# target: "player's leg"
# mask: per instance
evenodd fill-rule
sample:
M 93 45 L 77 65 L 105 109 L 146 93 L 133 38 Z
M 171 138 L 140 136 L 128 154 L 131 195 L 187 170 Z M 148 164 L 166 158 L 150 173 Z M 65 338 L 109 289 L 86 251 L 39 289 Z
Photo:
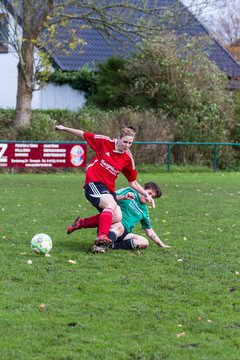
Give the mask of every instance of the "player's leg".
M 76 230 L 82 229 L 85 228 L 97 228 L 99 225 L 99 221 L 100 213 L 97 214 L 86 218 L 77 217 L 72 224 L 68 226 L 67 231 L 68 234 L 70 234 Z M 112 223 L 113 223 L 117 222 L 120 217 L 121 219 L 121 210 L 119 206 L 117 206 L 115 212 L 114 211 L 113 216 Z
M 133 241 L 134 247 L 138 249 L 146 249 L 148 247 L 149 243 L 149 242 L 145 237 L 135 234 L 127 234 L 130 235 L 130 236 Z M 126 241 L 126 239 L 123 240 Z
M 122 214 L 121 209 L 119 205 L 117 205 L 113 214 L 112 225 L 117 224 L 119 224 L 122 219 Z
M 121 241 L 122 241 L 122 236 L 124 237 L 125 235 L 123 236 L 125 229 L 122 223 L 121 222 L 117 222 L 112 224 L 109 231 L 108 236 L 112 241 L 112 242 Z
M 70 234 L 76 230 L 78 230 L 84 228 L 97 228 L 99 223 L 99 218 L 100 214 L 99 213 L 95 215 L 87 218 L 83 218 L 77 217 L 72 224 L 68 226 L 67 230 L 67 234 Z
M 107 236 L 113 220 L 117 222 L 121 220 L 122 214 L 121 216 L 121 211 L 117 204 L 114 193 L 113 193 L 107 188 L 105 184 L 97 182 L 93 182 L 85 185 L 85 194 L 87 198 L 91 203 L 95 207 L 100 211 L 98 229 L 98 234 L 94 244 L 99 245 L 104 245 L 109 246 L 112 242 Z
M 122 240 L 121 236 L 123 236 L 124 232 L 124 227 L 121 222 L 117 222 L 117 223 L 112 224 L 108 234 L 108 238 L 112 241 L 112 243 L 110 247 L 111 248 L 113 247 L 113 243 L 114 243 L 119 240 L 120 241 Z M 110 248 L 105 246 L 103 248 L 100 244 L 100 246 L 98 246 L 94 244 L 92 248 L 92 252 L 101 252 L 101 253 L 105 252 Z
M 90 217 L 86 218 L 79 218 L 75 219 L 74 223 L 70 225 L 67 229 L 67 233 L 69 234 L 77 229 L 98 227 L 98 235 L 95 243 L 103 245 L 111 245 L 111 240 L 107 236 L 112 222 L 116 222 L 120 221 L 122 216 L 120 208 L 117 204 L 115 198 L 115 194 L 108 190 L 108 189 L 104 184 L 97 182 L 98 183 L 93 182 L 85 185 L 85 196 L 90 202 L 100 213 Z
M 131 233 L 130 233 L 126 235 L 122 241 L 117 241 L 112 244 L 112 249 L 116 250 L 119 249 L 127 250 L 140 249 L 144 249 L 148 247 L 149 243 L 147 239 L 145 237 Z
M 112 243 L 111 239 L 108 238 L 108 234 L 113 221 L 117 222 L 121 220 L 121 211 L 115 200 L 113 196 L 109 194 L 100 198 L 99 206 L 102 210 L 99 217 L 99 221 L 97 238 L 95 242 L 96 245 L 101 244 L 107 245 Z

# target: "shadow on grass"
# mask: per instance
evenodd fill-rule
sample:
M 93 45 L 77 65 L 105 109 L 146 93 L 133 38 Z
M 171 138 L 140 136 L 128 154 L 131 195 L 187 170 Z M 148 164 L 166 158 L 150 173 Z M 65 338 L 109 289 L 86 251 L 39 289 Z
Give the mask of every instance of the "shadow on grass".
M 64 238 L 59 245 L 63 250 L 72 251 L 78 253 L 78 252 L 87 253 L 91 252 L 92 245 L 94 244 L 95 236 L 90 236 L 90 235 L 83 232 L 79 232 L 79 236 L 78 234 L 70 235 L 64 235 Z M 87 236 L 84 235 L 86 234 Z

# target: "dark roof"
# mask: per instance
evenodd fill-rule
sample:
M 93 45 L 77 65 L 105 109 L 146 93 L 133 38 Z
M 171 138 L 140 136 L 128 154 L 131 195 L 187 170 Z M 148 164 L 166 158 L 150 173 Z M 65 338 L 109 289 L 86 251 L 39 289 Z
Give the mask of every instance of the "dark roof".
M 199 19 L 192 14 L 189 9 L 178 0 L 159 0 L 159 7 L 165 11 L 168 9 L 173 12 L 177 10 L 177 14 L 172 20 L 172 30 L 179 34 L 185 34 L 191 37 L 206 36 L 212 39 L 207 48 L 207 53 L 210 60 L 216 63 L 220 70 L 226 73 L 229 78 L 235 78 L 240 77 L 240 64 L 229 51 L 222 46 L 217 40 L 213 39 L 205 26 L 201 23 Z M 100 33 L 93 29 L 83 30 L 78 32 L 79 36 L 85 40 L 87 44 L 82 47 L 80 52 L 79 49 L 73 51 L 69 57 L 60 52 L 56 51 L 52 57 L 54 64 L 63 70 L 77 70 L 87 64 L 90 68 L 95 68 L 99 62 L 105 62 L 110 57 L 115 55 L 128 56 L 134 48 L 133 44 L 129 44 L 129 48 L 124 51 L 122 42 L 113 41 L 107 42 Z M 67 31 L 63 29 L 58 33 L 61 39 L 67 40 Z M 79 24 L 77 21 L 73 21 L 71 25 L 78 31 Z
M 58 42 L 66 44 L 65 49 L 70 52 L 70 56 L 56 48 L 52 56 L 53 65 L 63 70 L 74 71 L 79 69 L 87 64 L 90 68 L 96 68 L 99 62 L 104 62 L 110 57 L 116 55 L 126 57 L 136 50 L 133 44 L 124 42 L 121 36 L 116 39 L 105 39 L 101 32 L 93 28 L 82 30 L 80 26 L 84 24 L 82 20 L 70 20 L 68 26 L 75 30 L 77 37 L 84 39 L 86 45 L 79 46 L 74 50 L 68 49 L 69 38 L 68 31 L 63 27 L 58 27 Z M 171 12 L 173 15 L 166 25 L 167 29 L 175 31 L 178 34 L 185 34 L 190 37 L 195 37 L 203 36 L 208 37 L 212 40 L 206 48 L 208 58 L 217 64 L 220 70 L 226 73 L 229 78 L 240 78 L 240 64 L 229 51 L 222 46 L 217 40 L 213 39 L 207 29 L 193 13 L 179 0 L 150 0 L 150 6 L 157 3 L 159 7 L 159 12 Z M 1 0 L 2 2 L 9 3 L 13 1 Z M 133 3 L 137 0 L 132 0 Z M 97 3 L 102 1 L 98 0 Z
M 70 56 L 65 54 L 67 53 L 57 50 L 53 53 L 52 58 L 55 66 L 60 68 L 63 70 L 74 71 L 79 69 L 85 65 L 87 65 L 92 69 L 96 68 L 99 62 L 104 62 L 110 57 L 115 56 L 113 55 L 119 56 L 123 55 L 123 54 L 120 48 L 120 41 L 118 45 L 117 41 L 113 41 L 107 42 L 103 37 L 97 30 L 93 29 L 86 29 L 83 31 L 79 32 L 79 37 L 83 39 L 87 43 L 81 46 L 77 46 L 75 50 L 71 50 L 67 49 L 71 52 Z M 67 42 L 68 35 L 65 29 L 58 34 L 58 38 L 61 44 L 63 42 Z M 125 51 L 125 56 L 129 55 L 129 51 Z

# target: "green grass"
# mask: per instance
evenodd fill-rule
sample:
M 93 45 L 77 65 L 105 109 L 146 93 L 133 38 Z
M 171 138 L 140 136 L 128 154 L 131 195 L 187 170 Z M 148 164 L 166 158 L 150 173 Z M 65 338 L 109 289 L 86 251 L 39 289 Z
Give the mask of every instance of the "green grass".
M 1 253 L 0 330 L 0 360 L 54 359 L 59 360 L 91 359 L 182 360 L 239 360 L 240 343 L 239 330 L 240 292 L 239 231 L 240 173 L 211 174 L 151 174 L 141 173 L 139 177 L 141 184 L 152 179 L 161 185 L 163 196 L 157 203 L 157 208 L 150 211 L 154 229 L 163 241 L 171 245 L 172 249 L 160 249 L 152 242 L 147 250 L 139 252 L 111 251 L 105 254 L 91 254 L 90 249 L 95 237 L 95 229 L 83 230 L 67 236 L 65 230 L 68 224 L 79 214 L 91 215 L 94 210 L 85 199 L 82 187 L 84 179 L 84 174 L 60 174 L 48 175 L 30 174 L 0 175 L 0 249 Z M 54 244 L 50 257 L 38 256 L 30 250 L 30 239 L 38 232 L 45 232 L 51 236 Z M 121 178 L 117 187 L 126 186 L 125 180 Z M 41 303 L 47 305 L 44 311 L 38 310 Z M 30 258 L 34 264 L 26 264 Z M 76 264 L 68 263 L 71 258 Z M 139 226 L 137 232 L 143 233 Z

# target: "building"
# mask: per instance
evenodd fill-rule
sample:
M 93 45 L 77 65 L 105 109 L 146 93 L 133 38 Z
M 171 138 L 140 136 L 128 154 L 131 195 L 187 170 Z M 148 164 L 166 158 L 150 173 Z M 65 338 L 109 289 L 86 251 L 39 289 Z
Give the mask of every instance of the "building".
M 206 37 L 212 40 L 207 49 L 207 55 L 229 79 L 229 89 L 239 88 L 240 72 L 240 64 L 219 42 L 212 38 L 208 30 L 188 9 L 180 0 L 159 0 L 159 5 L 164 12 L 168 11 L 171 15 L 171 22 L 166 23 L 166 28 L 178 34 L 185 34 L 191 38 L 202 37 Z M 124 53 L 120 39 L 107 41 L 100 32 L 93 28 L 86 28 L 83 32 L 79 25 L 80 21 L 74 20 L 68 24 L 74 31 L 79 38 L 83 38 L 86 44 L 71 51 L 69 56 L 65 52 L 56 50 L 52 56 L 52 64 L 54 68 L 58 68 L 64 71 L 75 71 L 87 65 L 91 68 L 96 69 L 99 62 L 104 62 L 110 57 L 114 55 L 125 56 L 129 56 L 134 49 L 132 44 L 127 44 Z M 0 73 L 1 77 L 0 88 L 0 108 L 15 108 L 17 88 L 17 66 L 18 60 L 12 48 L 4 43 L 4 35 L 6 35 L 6 28 L 7 22 L 13 21 L 11 14 L 11 1 L 3 0 L 0 3 L 3 3 L 8 10 L 9 16 L 0 13 Z M 42 89 L 34 93 L 32 105 L 32 109 L 67 109 L 75 111 L 79 110 L 83 105 L 85 101 L 84 93 L 73 89 L 69 85 L 57 86 L 52 84 L 48 84 Z M 68 43 L 68 33 L 63 27 L 58 29 L 58 38 L 60 42 Z

